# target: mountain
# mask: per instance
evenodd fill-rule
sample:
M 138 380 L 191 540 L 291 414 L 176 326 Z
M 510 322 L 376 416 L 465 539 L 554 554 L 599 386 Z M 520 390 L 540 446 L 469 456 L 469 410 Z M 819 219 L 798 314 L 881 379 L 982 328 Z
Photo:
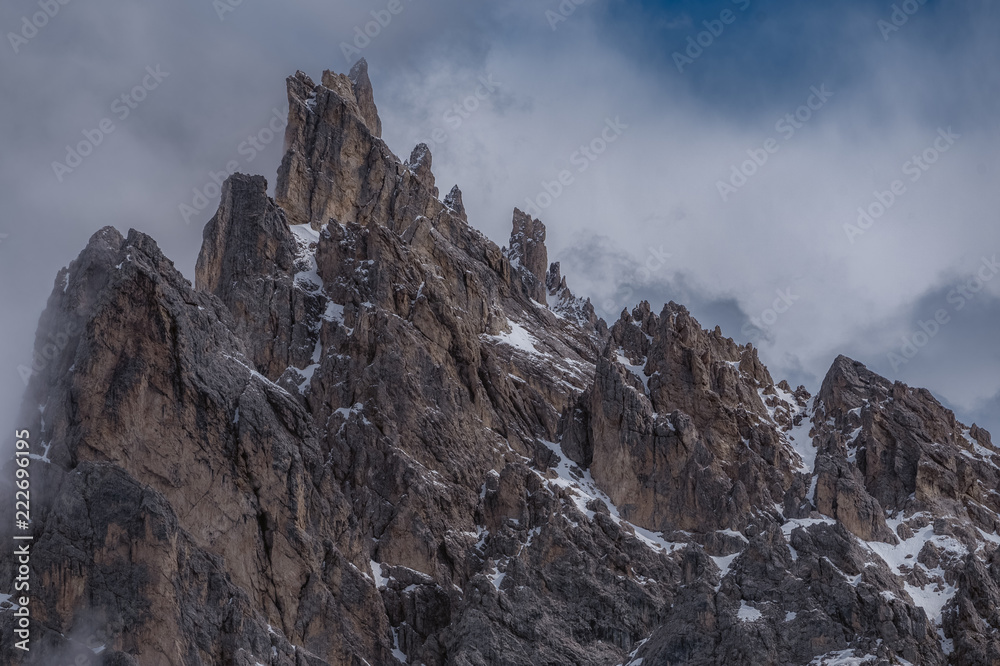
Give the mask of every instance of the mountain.
M 483 665 L 868 664 L 1000 664 L 1000 452 L 983 429 L 963 425 L 928 392 L 881 378 L 850 358 L 836 358 L 817 395 L 773 379 L 753 348 L 701 327 L 683 306 L 670 302 L 657 314 L 646 301 L 608 326 L 548 262 L 543 223 L 515 209 L 508 248 L 499 247 L 470 226 L 458 186 L 441 200 L 425 144 L 402 162 L 385 143 L 366 65 L 361 61 L 348 76 L 325 72 L 319 85 L 300 71 L 288 79 L 289 124 L 273 200 L 263 177 L 235 174 L 224 185 L 219 210 L 206 226 L 193 286 L 143 233 L 102 228 L 57 280 L 38 328 L 36 349 L 52 360 L 29 382 L 20 419 L 32 445 L 31 651 L 0 643 L 3 663 L 171 666 Z M 0 558 L 0 590 L 13 590 L 19 566 L 7 548 Z M 18 599 L 3 596 L 0 631 L 13 637 Z M 14 525 L 13 503 L 4 503 L 3 525 Z

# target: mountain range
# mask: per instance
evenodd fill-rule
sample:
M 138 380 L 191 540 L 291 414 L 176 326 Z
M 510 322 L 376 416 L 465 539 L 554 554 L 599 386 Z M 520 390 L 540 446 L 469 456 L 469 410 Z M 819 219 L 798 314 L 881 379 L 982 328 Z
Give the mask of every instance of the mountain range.
M 683 305 L 641 303 L 609 324 L 569 288 L 558 263 L 548 263 L 544 223 L 515 208 L 508 246 L 500 247 L 471 226 L 458 185 L 441 198 L 426 144 L 401 161 L 386 145 L 365 61 L 345 75 L 326 71 L 318 84 L 301 71 L 288 78 L 288 126 L 273 198 L 263 177 L 235 173 L 224 184 L 218 210 L 207 225 L 192 285 L 146 234 L 105 227 L 59 275 L 38 326 L 36 352 L 62 345 L 28 385 L 19 422 L 29 432 L 32 449 L 31 650 L 0 644 L 3 664 L 171 666 L 587 665 L 774 664 L 851 665 L 1000 663 L 1000 453 L 985 430 L 958 422 L 929 392 L 885 379 L 845 356 L 836 358 L 816 394 L 773 378 L 754 349 L 701 326 Z M 14 636 L 18 596 L 1 595 L 0 631 Z M 6 553 L 0 557 L 0 590 L 13 590 L 18 564 Z M 13 506 L 2 507 L 4 525 L 14 524 Z

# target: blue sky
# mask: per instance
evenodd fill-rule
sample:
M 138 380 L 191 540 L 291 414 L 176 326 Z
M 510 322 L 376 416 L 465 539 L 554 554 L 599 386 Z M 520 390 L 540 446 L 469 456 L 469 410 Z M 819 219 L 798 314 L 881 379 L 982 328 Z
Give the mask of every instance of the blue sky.
M 786 3 L 765 0 L 667 3 L 587 0 L 552 26 L 559 1 L 474 3 L 400 0 L 402 9 L 364 46 L 389 147 L 404 158 L 415 144 L 443 131 L 446 140 L 431 144 L 440 189 L 460 183 L 473 224 L 504 245 L 513 207 L 537 200 L 565 169 L 574 180 L 539 213 L 549 229 L 549 250 L 578 294 L 590 296 L 608 317 L 647 298 L 657 310 L 669 299 L 687 304 L 705 326 L 757 344 L 773 375 L 816 389 L 836 354 L 846 353 L 891 378 L 929 388 L 963 417 L 1000 429 L 1000 352 L 995 344 L 1000 280 L 987 280 L 960 311 L 947 298 L 1000 249 L 998 176 L 1000 148 L 1000 13 L 992 1 L 910 3 L 906 21 L 890 31 L 893 2 Z M 181 213 L 230 161 L 273 182 L 282 151 L 280 138 L 249 152 L 246 141 L 285 108 L 284 78 L 299 68 L 318 79 L 323 69 L 349 70 L 342 46 L 389 7 L 389 0 L 302 1 L 283 5 L 247 0 L 221 13 L 211 0 L 162 4 L 99 0 L 68 3 L 15 52 L 9 37 L 0 45 L 2 132 L 0 248 L 0 299 L 7 314 L 0 326 L 0 422 L 12 420 L 23 385 L 16 369 L 30 359 L 33 330 L 57 271 L 74 258 L 92 233 L 105 224 L 149 232 L 190 278 L 204 226 L 217 205 L 210 195 L 188 224 Z M 99 147 L 60 181 L 51 166 L 106 117 L 116 124 Z M 113 102 L 142 83 L 148 66 L 170 73 L 122 120 L 111 111 Z M 0 8 L 0 29 L 16 34 L 39 8 L 35 1 L 17 0 Z M 903 365 L 892 360 L 937 312 L 945 308 L 949 320 Z M 609 121 L 625 126 L 621 136 L 579 171 L 579 149 L 594 142 Z M 902 188 L 882 215 L 853 239 L 844 229 L 887 194 L 897 180 Z M 455 115 L 487 77 L 499 83 L 471 112 Z M 678 72 L 676 53 L 684 54 L 689 38 L 707 45 Z M 905 166 L 926 152 L 935 160 L 914 179 Z M 957 137 L 944 152 L 933 146 L 947 129 Z M 833 93 L 819 104 L 814 88 Z

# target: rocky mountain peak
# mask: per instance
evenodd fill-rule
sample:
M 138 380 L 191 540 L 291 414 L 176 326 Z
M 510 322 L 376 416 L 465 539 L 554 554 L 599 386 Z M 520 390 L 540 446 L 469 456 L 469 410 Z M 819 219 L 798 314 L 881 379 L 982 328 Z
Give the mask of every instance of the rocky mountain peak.
M 341 223 L 377 221 L 388 225 L 418 215 L 432 217 L 442 209 L 432 178 L 428 180 L 430 165 L 428 150 L 426 166 L 420 168 L 420 176 L 399 161 L 380 138 L 380 124 L 373 121 L 374 105 L 367 105 L 365 91 L 369 86 L 363 65 L 356 73 L 357 84 L 347 76 L 326 71 L 319 86 L 301 71 L 288 79 L 289 122 L 285 134 L 286 151 L 279 169 L 275 192 L 276 204 L 284 210 L 290 225 L 308 224 L 317 231 L 333 219 Z
M 553 262 L 550 265 L 545 277 L 545 282 L 549 295 L 556 296 L 562 293 L 568 292 L 568 288 L 566 278 L 561 275 L 561 267 L 560 262 Z
M 405 165 L 409 170 L 413 172 L 421 183 L 437 197 L 438 191 L 435 185 L 435 180 L 432 170 L 432 154 L 426 143 L 419 143 L 412 151 L 410 156 Z
M 455 185 L 444 200 L 444 204 L 449 208 L 454 211 L 457 216 L 466 221 L 467 221 L 467 216 L 462 197 L 462 193 L 458 185 Z
M 877 501 L 880 509 L 890 513 L 942 512 L 952 516 L 956 524 L 973 525 L 980 529 L 992 531 L 998 527 L 994 513 L 1000 504 L 973 479 L 991 478 L 999 471 L 996 465 L 1000 460 L 988 437 L 974 437 L 981 429 L 963 425 L 925 389 L 913 389 L 900 382 L 892 383 L 868 370 L 865 365 L 839 356 L 825 379 L 818 398 L 819 410 L 829 427 L 828 448 L 838 450 L 857 466 L 867 493 Z
M 868 370 L 864 365 L 841 354 L 834 361 L 822 383 L 818 397 L 825 407 L 827 412 L 832 415 L 835 409 L 844 413 L 860 407 L 867 401 L 881 402 L 892 394 L 892 383 Z
M 516 269 L 520 269 L 531 298 L 540 303 L 546 303 L 546 274 L 548 266 L 547 250 L 545 245 L 546 229 L 543 223 L 517 208 L 514 208 L 512 229 L 509 242 L 509 254 L 511 263 Z
M 38 328 L 36 350 L 52 360 L 29 383 L 20 422 L 32 432 L 33 536 L 34 663 L 82 663 L 99 653 L 106 664 L 281 666 L 623 664 L 985 664 L 998 660 L 1000 614 L 1000 454 L 982 428 L 964 426 L 928 392 L 884 379 L 843 355 L 835 360 L 817 395 L 774 379 L 754 349 L 703 327 L 684 305 L 639 303 L 609 326 L 569 290 L 558 263 L 548 264 L 545 225 L 516 208 L 506 251 L 470 225 L 457 186 L 440 202 L 425 144 L 402 163 L 383 142 L 365 62 L 346 76 L 326 71 L 319 86 L 301 71 L 288 79 L 289 121 L 274 200 L 263 177 L 235 174 L 225 182 L 218 210 L 206 226 L 192 287 L 147 235 L 102 228 L 57 280 Z M 0 558 L 0 592 L 14 584 L 12 560 Z M 11 636 L 15 616 L 0 601 L 0 630 Z M 1 663 L 28 663 L 4 641 Z
M 348 78 L 351 82 L 355 100 L 359 108 L 361 115 L 374 136 L 381 137 L 382 133 L 382 125 L 374 99 L 374 90 L 368 75 L 368 64 L 365 58 L 361 58 L 351 69 Z

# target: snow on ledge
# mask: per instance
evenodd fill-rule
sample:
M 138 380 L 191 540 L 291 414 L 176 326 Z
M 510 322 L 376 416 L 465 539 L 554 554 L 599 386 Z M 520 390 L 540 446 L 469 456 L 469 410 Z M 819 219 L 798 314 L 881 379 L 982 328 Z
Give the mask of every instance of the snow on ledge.
M 737 616 L 741 622 L 755 622 L 761 619 L 762 613 L 756 608 L 747 604 L 745 601 L 741 600 L 739 609 L 737 613 Z

